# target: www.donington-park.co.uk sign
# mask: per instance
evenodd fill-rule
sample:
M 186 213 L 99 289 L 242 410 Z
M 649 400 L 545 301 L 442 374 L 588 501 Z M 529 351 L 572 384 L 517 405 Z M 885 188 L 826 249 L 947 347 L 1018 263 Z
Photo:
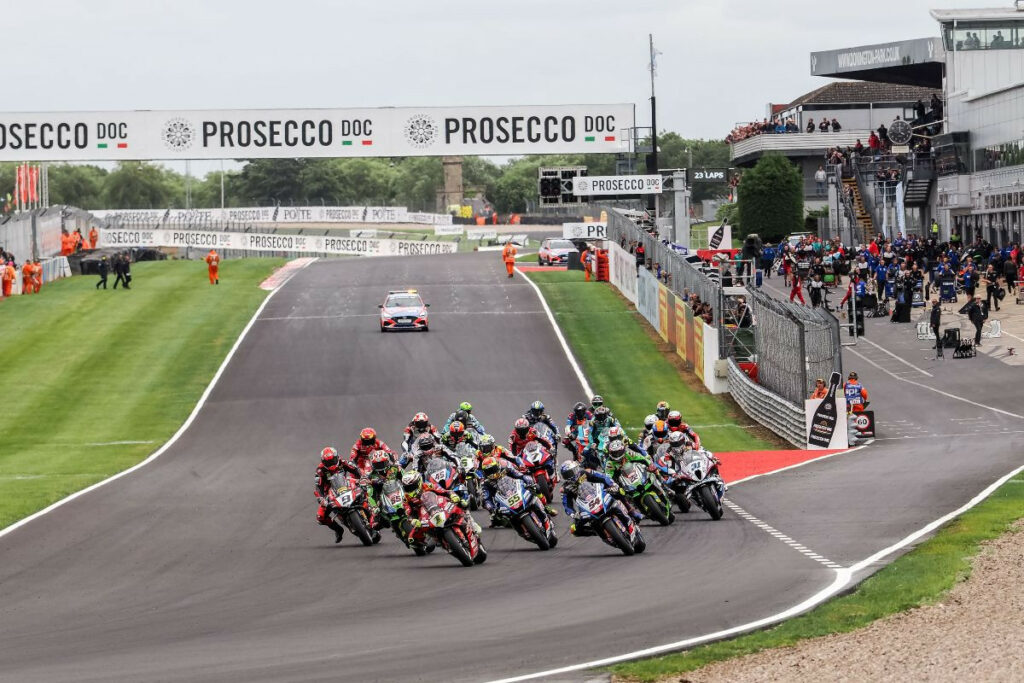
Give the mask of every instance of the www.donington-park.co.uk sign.
M 557 154 L 630 152 L 630 130 L 634 125 L 634 104 L 595 104 L 591 105 L 561 105 L 329 109 L 135 111 L 27 113 L 0 113 L 0 161 L 23 161 L 223 159 Z
M 427 255 L 455 253 L 458 246 L 453 242 L 299 235 L 160 229 L 99 229 L 99 248 L 166 247 L 209 249 L 227 249 L 256 251 L 371 256 Z

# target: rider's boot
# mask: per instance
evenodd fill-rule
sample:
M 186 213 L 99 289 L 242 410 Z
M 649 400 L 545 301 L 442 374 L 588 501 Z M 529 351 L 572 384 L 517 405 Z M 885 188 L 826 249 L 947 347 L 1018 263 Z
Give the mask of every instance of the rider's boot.
M 339 543 L 342 541 L 344 533 L 344 528 L 336 522 L 332 521 L 328 525 L 335 533 L 335 543 Z

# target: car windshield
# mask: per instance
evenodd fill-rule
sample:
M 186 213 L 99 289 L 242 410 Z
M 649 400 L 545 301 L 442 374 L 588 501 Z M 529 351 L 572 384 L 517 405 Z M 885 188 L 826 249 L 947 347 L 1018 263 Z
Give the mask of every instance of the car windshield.
M 398 295 L 389 297 L 386 302 L 386 307 L 418 307 L 421 305 L 419 297 L 412 295 Z
M 571 241 L 565 240 L 552 240 L 549 244 L 549 248 L 554 250 L 569 249 L 574 249 L 575 247 Z

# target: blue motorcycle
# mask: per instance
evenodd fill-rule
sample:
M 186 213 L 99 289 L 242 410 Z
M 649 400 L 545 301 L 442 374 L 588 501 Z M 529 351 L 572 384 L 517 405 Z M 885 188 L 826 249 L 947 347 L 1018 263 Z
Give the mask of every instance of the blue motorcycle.
M 639 528 L 601 484 L 585 481 L 580 484 L 574 504 L 575 514 L 584 532 L 589 532 L 600 537 L 607 544 L 618 549 L 627 556 L 643 552 L 647 546 Z
M 496 490 L 493 496 L 496 523 L 507 523 L 524 539 L 535 544 L 543 551 L 556 547 L 558 541 L 552 521 L 535 495 L 523 480 L 503 476 L 496 484 Z

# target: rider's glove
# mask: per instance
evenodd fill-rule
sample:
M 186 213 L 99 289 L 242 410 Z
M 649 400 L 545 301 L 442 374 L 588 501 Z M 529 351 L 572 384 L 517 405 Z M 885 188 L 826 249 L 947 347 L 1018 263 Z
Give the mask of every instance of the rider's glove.
M 418 519 L 412 519 L 410 521 L 412 528 L 420 528 L 422 525 L 422 521 Z
M 462 502 L 461 498 L 457 495 L 453 493 L 453 494 L 450 495 L 450 499 L 452 503 L 458 505 Z

